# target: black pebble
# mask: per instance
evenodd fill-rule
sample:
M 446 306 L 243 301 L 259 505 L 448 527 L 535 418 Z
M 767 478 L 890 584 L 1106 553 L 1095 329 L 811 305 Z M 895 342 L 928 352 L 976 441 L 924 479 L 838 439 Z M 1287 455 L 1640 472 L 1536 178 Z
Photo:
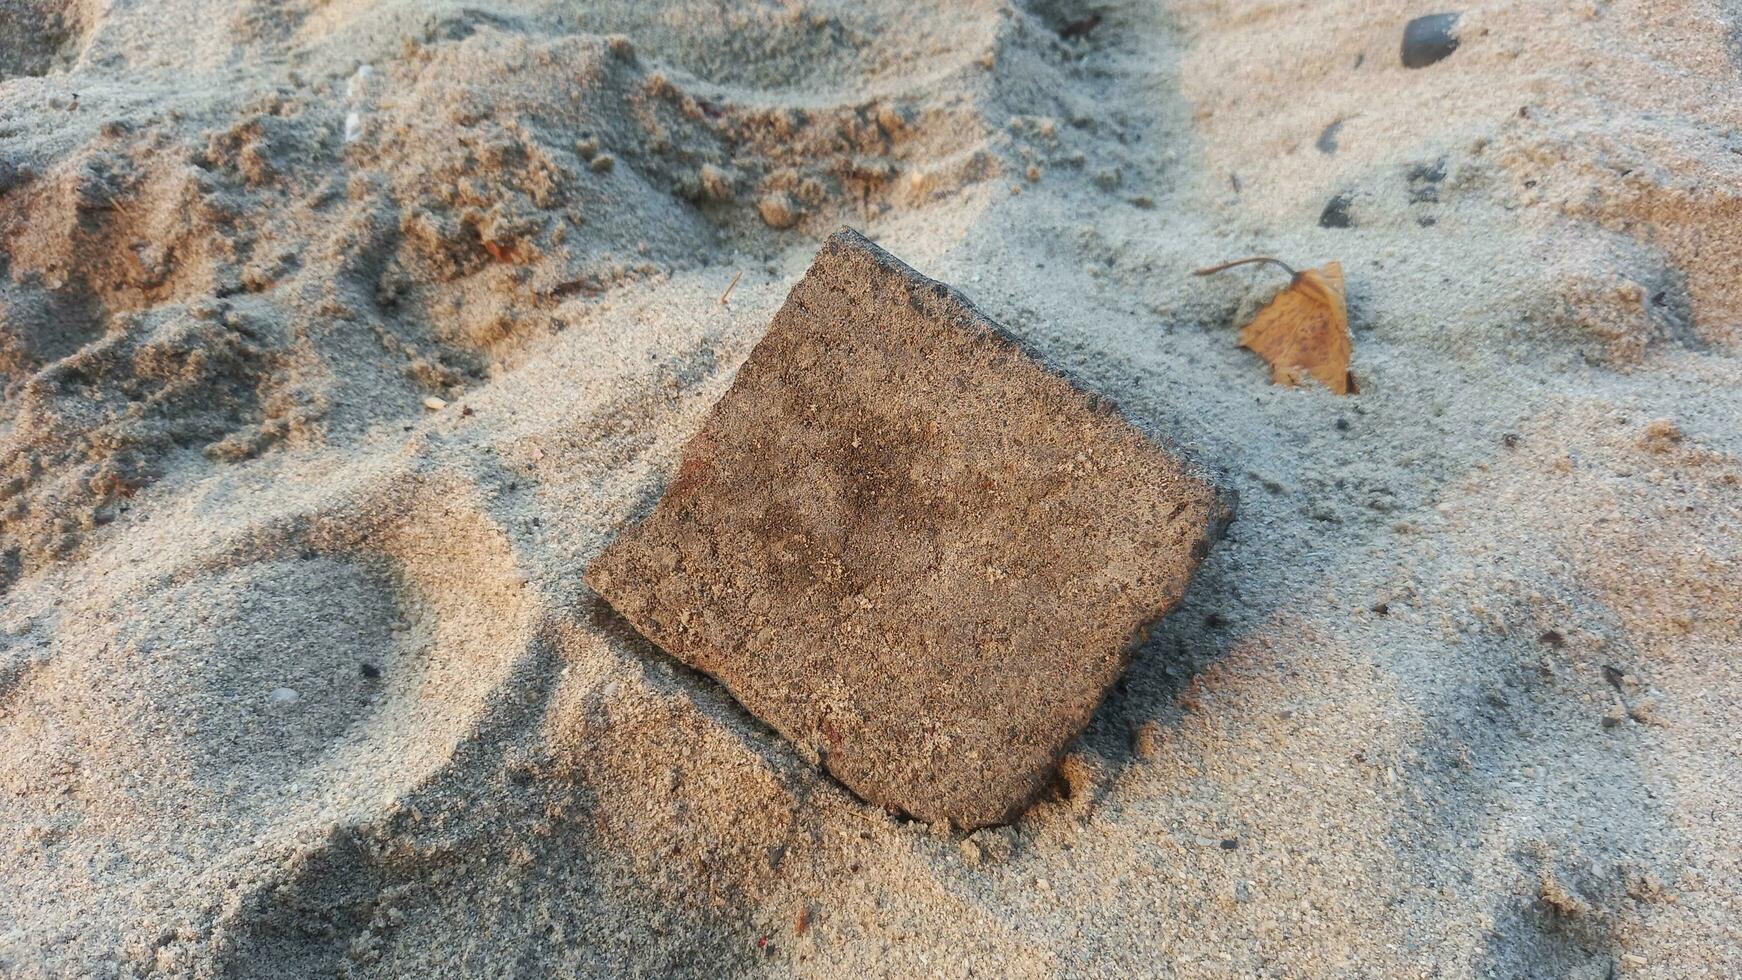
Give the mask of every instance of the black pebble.
M 379 667 L 371 663 L 364 662 L 360 666 L 360 672 L 363 677 L 367 679 L 378 679 L 381 675 L 381 671 Z
M 1338 136 L 1344 123 L 1343 119 L 1339 119 L 1326 126 L 1317 139 L 1315 145 L 1318 150 L 1327 155 L 1334 155 L 1338 149 Z
M 1546 645 L 1555 648 L 1563 648 L 1565 641 L 1563 634 L 1557 630 L 1550 629 L 1544 632 L 1539 637 L 1539 641 Z
M 1442 158 L 1431 164 L 1421 164 L 1414 166 L 1408 175 L 1410 203 L 1437 203 L 1439 199 L 1438 186 L 1446 177 L 1446 160 Z
M 1238 845 L 1238 840 L 1233 838 L 1225 839 L 1220 842 L 1220 846 L 1223 850 L 1227 850 L 1231 851 L 1237 849 Z
M 1458 13 L 1440 13 L 1415 18 L 1406 25 L 1401 46 L 1401 59 L 1404 67 L 1414 69 L 1424 68 L 1440 61 L 1452 54 L 1460 44 L 1452 31 L 1459 17 Z
M 1519 445 L 1521 440 L 1519 435 L 1515 433 L 1504 433 L 1501 439 L 1503 446 L 1509 449 L 1515 448 Z
M 1340 418 L 1335 421 L 1335 426 L 1338 431 L 1349 431 L 1350 427 L 1350 424 L 1346 418 Z
M 1349 228 L 1354 226 L 1348 210 L 1351 200 L 1349 194 L 1339 194 L 1331 199 L 1326 205 L 1319 218 L 1319 226 L 1325 228 Z

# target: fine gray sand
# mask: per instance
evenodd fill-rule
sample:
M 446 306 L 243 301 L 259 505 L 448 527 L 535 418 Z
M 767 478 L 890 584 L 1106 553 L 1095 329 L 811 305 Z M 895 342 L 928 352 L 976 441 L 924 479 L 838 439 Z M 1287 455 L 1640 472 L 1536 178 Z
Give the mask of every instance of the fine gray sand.
M 597 975 L 1721 977 L 1742 967 L 1742 2 L 1713 0 L 1465 3 L 1452 56 L 1416 71 L 1400 66 L 1403 24 L 1440 8 L 1402 0 L 898 3 L 894 0 L 602 0 L 582 5 L 340 0 L 0 0 L 0 976 L 372 977 Z M 863 804 L 704 678 L 635 637 L 581 581 L 588 561 L 663 491 L 679 455 L 827 234 L 843 223 L 863 229 L 1240 493 L 1240 516 L 1065 759 L 1060 784 L 1013 825 L 962 835 Z M 1346 271 L 1358 396 L 1280 387 L 1234 336 L 1281 280 L 1255 268 L 1194 280 L 1189 270 L 1257 252 Z

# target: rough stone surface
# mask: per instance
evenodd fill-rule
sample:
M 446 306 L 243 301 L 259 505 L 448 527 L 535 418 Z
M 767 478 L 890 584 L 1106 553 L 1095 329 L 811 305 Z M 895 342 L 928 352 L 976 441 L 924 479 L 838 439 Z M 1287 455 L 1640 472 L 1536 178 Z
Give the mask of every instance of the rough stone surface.
M 586 580 L 646 636 L 678 658 L 720 680 L 748 708 L 870 802 L 966 828 L 1011 820 L 1038 795 L 1149 625 L 1178 602 L 1196 565 L 1232 512 L 1227 500 L 1192 468 L 1142 435 L 1108 404 L 1044 368 L 956 292 L 918 274 L 856 233 L 843 229 L 828 240 L 699 432 L 655 511 L 620 535 L 591 565 Z

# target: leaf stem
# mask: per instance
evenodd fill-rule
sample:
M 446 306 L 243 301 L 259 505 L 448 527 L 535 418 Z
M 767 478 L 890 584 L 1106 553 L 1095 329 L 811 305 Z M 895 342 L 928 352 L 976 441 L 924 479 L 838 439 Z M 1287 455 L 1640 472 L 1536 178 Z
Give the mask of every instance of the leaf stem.
M 1256 263 L 1266 263 L 1273 264 L 1282 268 L 1292 276 L 1297 274 L 1295 269 L 1280 260 L 1266 256 L 1256 256 L 1228 262 L 1208 268 L 1197 270 L 1191 274 L 1201 277 L 1215 274 L 1239 266 Z

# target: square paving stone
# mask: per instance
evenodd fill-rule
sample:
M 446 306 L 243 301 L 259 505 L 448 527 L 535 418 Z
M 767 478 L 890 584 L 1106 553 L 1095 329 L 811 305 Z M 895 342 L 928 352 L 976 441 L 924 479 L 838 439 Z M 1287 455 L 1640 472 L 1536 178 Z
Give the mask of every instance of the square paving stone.
M 831 236 L 682 456 L 681 464 L 651 515 L 623 531 L 590 565 L 585 580 L 653 643 L 724 684 L 744 707 L 783 734 L 864 799 L 926 820 L 970 828 L 1012 820 L 1049 784 L 1058 763 L 1153 622 L 1179 602 L 1193 571 L 1232 515 L 1231 501 L 1192 466 L 1144 436 L 1110 405 L 1052 372 L 954 290 L 921 275 L 850 229 Z

